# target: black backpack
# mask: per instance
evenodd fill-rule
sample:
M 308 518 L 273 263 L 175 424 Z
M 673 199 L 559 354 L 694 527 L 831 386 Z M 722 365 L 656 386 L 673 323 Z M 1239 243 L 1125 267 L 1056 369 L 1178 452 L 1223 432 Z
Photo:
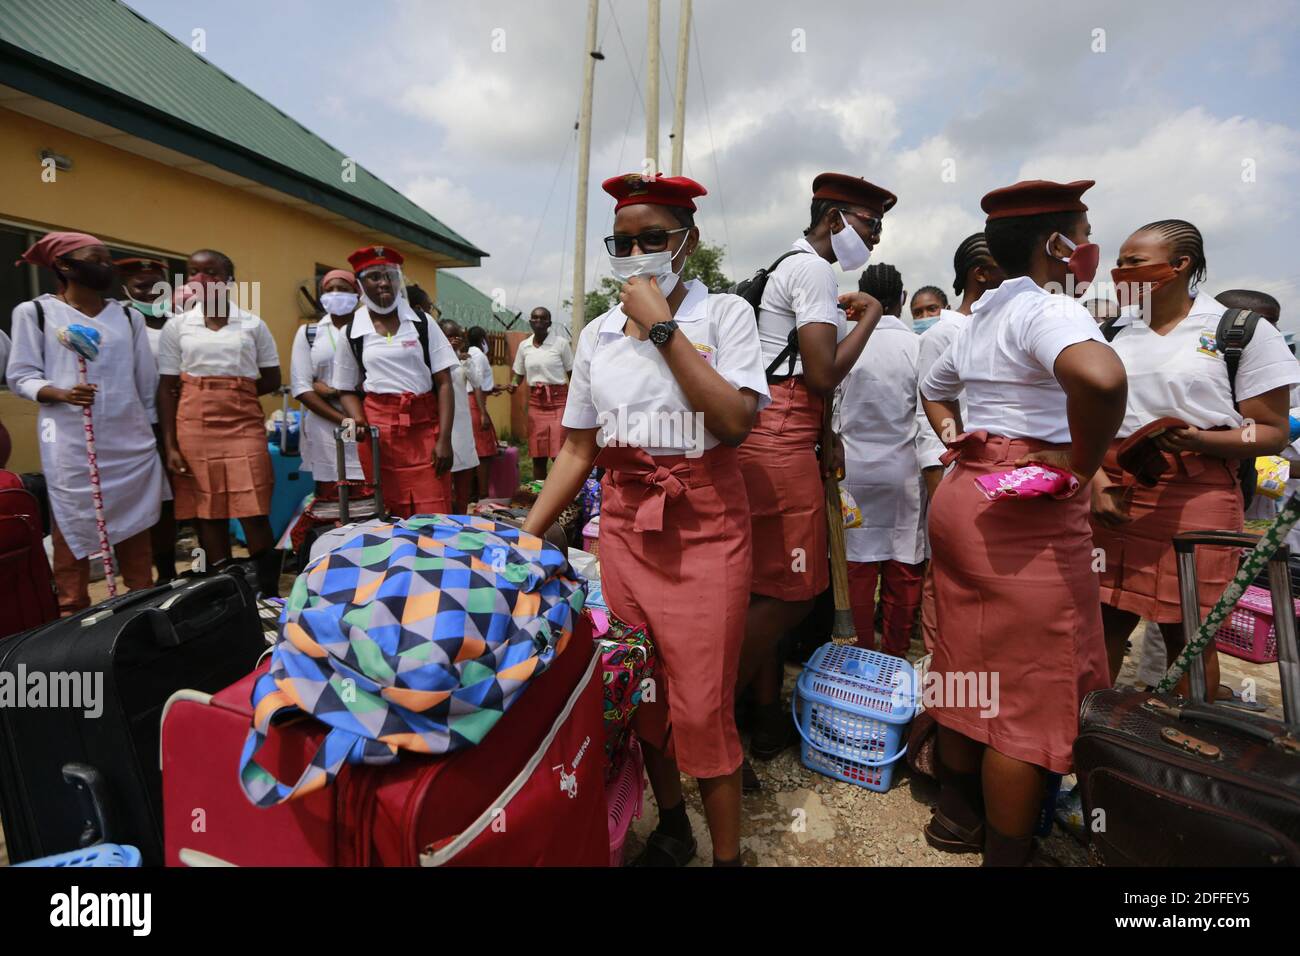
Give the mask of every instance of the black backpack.
M 1241 358 L 1254 333 L 1259 321 L 1263 318 L 1259 313 L 1244 309 L 1228 309 L 1221 318 L 1216 330 L 1216 349 L 1222 356 L 1226 365 L 1233 404 L 1237 407 L 1236 388 L 1236 377 Z M 1253 457 L 1239 460 L 1239 480 L 1242 490 L 1244 507 L 1249 507 L 1255 495 L 1257 476 Z M 1118 319 L 1111 319 L 1103 323 L 1100 330 L 1108 343 L 1113 341 L 1120 329 L 1115 326 Z
M 429 342 L 429 318 L 417 309 L 412 309 L 415 316 L 414 323 L 425 363 L 432 373 Z M 350 318 L 345 328 L 345 335 L 355 359 L 359 371 L 358 390 L 364 381 L 366 376 L 363 354 L 364 337 L 353 338 L 352 334 L 354 318 Z
M 767 282 L 771 275 L 784 260 L 793 255 L 807 253 L 807 250 L 795 249 L 784 253 L 779 257 L 766 269 L 760 269 L 751 277 L 738 282 L 730 291 L 739 296 L 751 305 L 757 320 L 760 305 Z M 797 327 L 791 330 L 785 347 L 765 370 L 765 374 L 769 382 L 792 376 L 795 362 L 799 357 Z M 783 361 L 788 363 L 786 372 L 784 376 L 777 375 L 775 371 Z

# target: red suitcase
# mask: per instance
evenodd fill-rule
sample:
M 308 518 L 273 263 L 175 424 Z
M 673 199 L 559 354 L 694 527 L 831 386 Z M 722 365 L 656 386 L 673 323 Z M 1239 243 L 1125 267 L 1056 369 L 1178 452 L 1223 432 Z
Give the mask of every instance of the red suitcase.
M 10 472 L 0 472 L 0 604 L 5 610 L 0 616 L 0 639 L 41 625 L 58 618 L 58 609 L 51 570 L 44 548 L 39 505 L 36 500 Z
M 603 711 L 599 658 L 585 617 L 580 617 L 566 650 L 514 703 L 480 745 L 434 759 L 405 753 L 397 764 L 385 767 L 346 767 L 332 786 L 278 806 L 258 809 L 247 800 L 238 783 L 239 756 L 251 722 L 250 693 L 260 670 L 213 696 L 187 691 L 175 695 L 164 710 L 162 733 L 165 859 L 168 866 L 563 865 L 606 866 L 610 857 L 604 782 Z M 275 725 L 257 760 L 281 779 L 296 779 L 324 734 L 324 724 L 303 716 Z

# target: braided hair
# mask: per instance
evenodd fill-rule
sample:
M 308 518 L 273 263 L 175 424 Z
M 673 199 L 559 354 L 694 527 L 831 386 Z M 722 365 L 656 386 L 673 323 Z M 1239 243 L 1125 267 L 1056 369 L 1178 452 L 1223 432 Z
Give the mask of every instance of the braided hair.
M 1158 234 L 1172 246 L 1174 259 L 1185 256 L 1191 259 L 1190 284 L 1193 288 L 1205 279 L 1207 267 L 1202 235 L 1196 226 L 1187 221 L 1175 219 L 1168 219 L 1151 222 L 1139 228 L 1135 233 L 1150 231 Z
M 955 276 L 953 287 L 957 295 L 964 295 L 967 275 L 970 269 L 984 263 L 993 263 L 993 257 L 990 251 L 985 234 L 981 231 L 969 236 L 961 242 L 954 255 L 953 265 Z
M 947 295 L 938 286 L 928 285 L 922 287 L 914 292 L 912 296 L 912 302 L 914 303 L 917 296 L 924 294 L 929 294 L 934 296 L 941 304 L 942 308 L 949 309 L 949 301 Z
M 883 308 L 887 312 L 894 308 L 901 307 L 904 289 L 901 275 L 894 265 L 884 263 L 878 263 L 867 267 L 862 273 L 859 280 L 859 290 L 872 296 L 881 302 Z

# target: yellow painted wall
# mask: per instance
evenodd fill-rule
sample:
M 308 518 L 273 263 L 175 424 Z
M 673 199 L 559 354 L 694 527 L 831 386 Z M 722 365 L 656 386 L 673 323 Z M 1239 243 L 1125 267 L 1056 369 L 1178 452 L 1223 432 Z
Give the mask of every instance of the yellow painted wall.
M 367 241 L 367 236 L 323 221 L 308 213 L 105 145 L 11 111 L 0 109 L 0 217 L 44 228 L 84 231 L 116 243 L 149 247 L 183 258 L 196 248 L 211 247 L 228 254 L 235 262 L 237 282 L 260 282 L 260 314 L 275 335 L 287 384 L 291 340 L 300 321 L 298 283 L 314 275 L 317 262 L 346 268 L 346 256 Z M 39 471 L 35 405 L 7 392 L 0 393 L 0 418 L 12 434 L 14 449 L 8 468 L 17 471 Z M 406 281 L 420 284 L 436 299 L 436 270 L 430 258 L 410 254 L 404 268 Z M 55 183 L 42 183 L 39 152 L 46 147 L 73 159 L 73 169 L 59 173 Z M 268 411 L 276 403 L 264 398 Z

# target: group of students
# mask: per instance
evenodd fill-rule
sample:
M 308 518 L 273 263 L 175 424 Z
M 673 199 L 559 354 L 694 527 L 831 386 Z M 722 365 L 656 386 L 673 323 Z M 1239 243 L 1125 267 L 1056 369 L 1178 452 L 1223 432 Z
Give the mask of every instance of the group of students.
M 860 504 L 864 523 L 846 534 L 850 587 L 860 644 L 874 645 L 874 601 L 879 588 L 884 651 L 905 656 L 917 616 L 935 675 L 998 675 L 999 701 L 943 700 L 936 706 L 940 794 L 924 838 L 939 851 L 983 854 L 987 866 L 1034 862 L 1032 833 L 1048 773 L 1068 773 L 1082 695 L 1115 681 L 1127 638 L 1141 618 L 1160 627 L 1170 661 L 1183 643 L 1172 537 L 1182 529 L 1243 527 L 1237 460 L 1280 452 L 1290 440 L 1288 413 L 1300 368 L 1274 324 L 1260 322 L 1231 376 L 1214 334 L 1225 306 L 1199 289 L 1207 268 L 1201 235 L 1191 223 L 1170 219 L 1141 226 L 1121 244 L 1112 275 L 1129 307 L 1102 325 L 1076 300 L 1100 265 L 1082 195 L 1093 183 L 1020 182 L 984 196 L 985 229 L 962 242 L 954 258 L 957 309 L 932 285 L 913 294 L 909 329 L 902 278 L 887 264 L 863 271 L 857 292 L 840 294 L 835 268 L 854 274 L 865 267 L 897 197 L 860 177 L 830 172 L 813 180 L 809 224 L 766 274 L 757 305 L 680 276 L 700 237 L 693 217 L 705 187 L 685 177 L 617 175 L 602 184 L 615 203 L 609 265 L 623 284 L 618 305 L 587 323 L 574 350 L 551 330 L 548 310 L 534 309 L 508 388 L 530 386 L 530 453 L 546 482 L 523 527 L 542 536 L 598 468 L 603 478 L 599 568 L 605 601 L 616 618 L 649 627 L 662 662 L 658 695 L 634 716 L 660 815 L 637 864 L 684 866 L 698 851 L 685 808 L 681 773 L 698 778 L 716 865 L 739 865 L 742 790 L 755 784 L 736 724 L 736 700 L 753 702 L 750 756 L 771 758 L 791 742 L 777 646 L 801 628 L 830 581 L 824 477 L 835 472 Z M 98 239 L 66 232 L 45 237 L 23 257 L 57 275 L 60 291 L 16 308 L 9 386 L 41 407 L 61 438 L 41 444 L 55 522 L 56 574 L 64 610 L 85 605 L 85 556 L 96 548 L 83 444 L 77 442 L 81 405 L 112 421 L 99 459 L 111 534 L 128 587 L 148 584 L 152 528 L 193 519 L 210 562 L 229 557 L 228 518 L 242 521 L 252 557 L 262 563 L 273 545 L 267 520 L 271 480 L 259 397 L 280 387 L 279 361 L 267 326 L 223 295 L 235 268 L 220 252 L 196 251 L 174 309 L 146 296 L 147 265 L 118 262 L 131 302 L 106 301 L 115 265 Z M 385 504 L 395 516 L 464 510 L 471 482 L 497 444 L 484 401 L 494 388 L 481 341 L 460 355 L 461 329 L 429 320 L 403 285 L 400 253 L 368 246 L 320 283 L 324 317 L 295 334 L 290 387 L 306 409 L 302 450 L 324 497 L 373 476 L 370 445 L 361 440 L 338 473 L 334 428 L 377 426 Z M 989 500 L 973 480 L 1033 463 L 1048 465 L 1078 485 L 1067 495 Z M 1167 473 L 1151 487 L 1118 466 L 1117 444 L 1167 417 L 1178 420 L 1152 439 Z M 101 329 L 101 352 L 84 387 L 57 331 L 73 321 Z M 1199 601 L 1207 612 L 1235 569 L 1235 554 L 1224 550 L 1201 561 Z M 174 493 L 173 516 L 160 521 L 161 503 Z
M 635 716 L 660 817 L 638 864 L 685 865 L 697 851 L 685 811 L 679 771 L 698 778 L 716 865 L 736 865 L 745 757 L 736 725 L 735 702 L 746 691 L 757 708 L 749 755 L 769 757 L 789 743 L 789 718 L 780 705 L 780 639 L 805 625 L 814 600 L 829 584 L 823 476 L 844 461 L 844 483 L 860 504 L 864 525 L 846 534 L 851 595 L 860 642 L 874 644 L 873 602 L 879 584 L 884 650 L 905 655 L 918 608 L 937 686 L 963 686 L 946 676 L 998 675 L 999 701 L 941 700 L 937 707 L 940 794 L 924 838 L 942 852 L 981 853 L 987 866 L 1037 862 L 1032 834 L 1050 773 L 1069 773 L 1082 696 L 1115 681 L 1127 638 L 1141 618 L 1160 626 L 1170 663 L 1183 644 L 1172 538 L 1182 530 L 1243 527 L 1238 460 L 1279 453 L 1291 441 L 1288 414 L 1300 367 L 1273 322 L 1260 322 L 1231 376 L 1215 331 L 1227 305 L 1201 291 L 1207 264 L 1200 231 L 1181 219 L 1141 225 L 1120 246 L 1112 276 L 1126 309 L 1102 326 L 1079 301 L 1101 263 L 1082 196 L 1094 182 L 1020 182 L 984 196 L 985 229 L 962 242 L 954 257 L 956 310 L 937 287 L 921 288 L 911 301 L 913 329 L 901 320 L 906 297 L 896 269 L 867 268 L 856 293 L 839 294 L 835 270 L 862 270 L 897 197 L 860 178 L 828 172 L 813 180 L 810 224 L 767 274 L 759 305 L 678 277 L 699 238 L 692 216 L 704 188 L 687 178 L 617 176 L 603 185 L 616 202 L 613 234 L 606 240 L 614 274 L 625 282 L 618 305 L 589 323 L 578 342 L 563 420 L 565 443 L 526 527 L 540 534 L 597 465 L 604 468 L 601 551 L 603 595 L 615 616 L 648 624 L 660 653 L 668 691 Z M 973 479 L 1040 464 L 1069 481 L 1062 496 L 990 499 Z M 1151 487 L 1118 468 L 1117 446 L 1162 419 L 1176 419 L 1150 440 L 1167 473 Z M 702 417 L 704 442 L 638 443 L 632 413 Z M 1236 553 L 1225 548 L 1200 560 L 1200 613 L 1207 613 L 1235 570 Z M 822 449 L 824 415 L 832 401 L 835 437 Z
M 181 288 L 171 288 L 165 262 L 147 258 L 113 259 L 103 241 L 85 233 L 57 232 L 39 239 L 18 261 L 51 270 L 58 290 L 15 307 L 5 373 L 10 390 L 39 404 L 38 437 L 51 514 L 54 576 L 61 614 L 72 614 L 89 606 L 89 556 L 100 549 L 82 415 L 85 407 L 94 409 L 96 461 L 109 540 L 127 589 L 142 588 L 175 577 L 176 522 L 193 522 L 200 546 L 191 571 L 215 570 L 231 560 L 230 520 L 239 520 L 262 595 L 277 595 L 281 562 L 269 519 L 274 477 L 260 397 L 281 389 L 280 359 L 273 336 L 263 320 L 234 301 L 235 266 L 228 256 L 206 248 L 189 255 Z M 348 257 L 353 271 L 334 270 L 322 277 L 319 300 L 325 315 L 295 333 L 290 371 L 291 392 L 304 407 L 300 448 L 319 500 L 337 499 L 343 481 L 367 493 L 374 480 L 368 425 L 379 428 L 379 466 L 386 509 L 396 516 L 465 510 L 476 487 L 486 494 L 486 465 L 497 451 L 497 437 L 485 403 L 494 386 L 483 329 L 463 330 L 453 321 L 436 322 L 409 301 L 421 290 L 403 285 L 400 252 L 367 246 Z M 79 382 L 78 356 L 61 342 L 61 333 L 74 324 L 98 333 L 98 355 L 86 363 L 86 382 Z M 335 430 L 349 419 L 354 423 L 340 475 Z M 125 300 L 106 297 L 120 282 Z

